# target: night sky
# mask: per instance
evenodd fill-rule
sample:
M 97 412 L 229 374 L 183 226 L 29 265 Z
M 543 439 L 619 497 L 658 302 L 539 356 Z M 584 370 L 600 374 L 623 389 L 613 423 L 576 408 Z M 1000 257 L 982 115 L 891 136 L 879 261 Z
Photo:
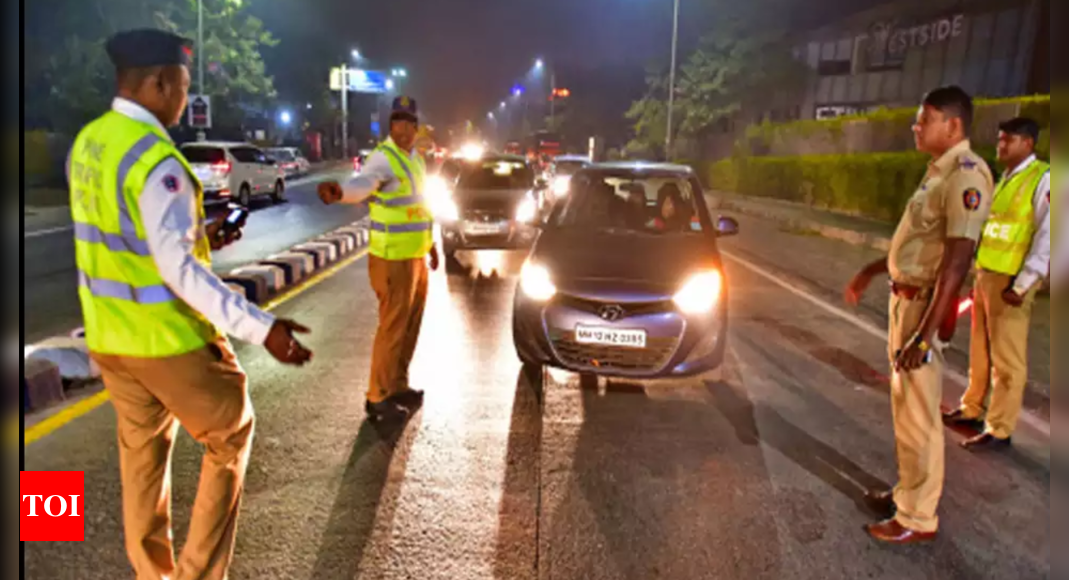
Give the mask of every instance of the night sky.
M 564 69 L 599 67 L 631 67 L 639 74 L 650 62 L 669 61 L 672 11 L 672 0 L 253 0 L 253 10 L 282 43 L 266 55 L 269 72 L 274 75 L 281 99 L 297 102 L 326 82 L 328 68 L 347 59 L 351 48 L 358 48 L 371 61 L 369 68 L 384 69 L 404 65 L 411 75 L 402 90 L 421 100 L 424 111 L 433 122 L 450 124 L 482 117 L 529 69 L 538 55 Z M 788 16 L 795 27 L 813 26 L 884 2 L 880 0 L 787 0 L 794 8 Z M 683 0 L 681 22 L 684 47 L 704 34 L 737 0 Z

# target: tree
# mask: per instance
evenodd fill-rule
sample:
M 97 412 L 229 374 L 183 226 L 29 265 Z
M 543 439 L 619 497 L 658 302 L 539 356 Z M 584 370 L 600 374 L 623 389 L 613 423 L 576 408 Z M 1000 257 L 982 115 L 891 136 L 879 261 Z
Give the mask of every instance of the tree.
M 196 0 L 170 1 L 164 0 L 56 0 L 47 12 L 30 13 L 29 18 L 49 22 L 49 35 L 28 35 L 29 50 L 26 58 L 28 117 L 45 122 L 58 131 L 73 132 L 105 109 L 114 90 L 112 66 L 104 50 L 105 41 L 117 31 L 143 27 L 163 28 L 196 40 L 197 24 Z M 240 125 L 244 114 L 242 106 L 266 107 L 275 95 L 272 78 L 266 76 L 260 48 L 277 44 L 260 20 L 248 14 L 248 2 L 240 0 L 204 0 L 205 24 L 205 47 L 195 47 L 196 58 L 205 57 L 207 93 L 213 96 L 213 120 L 220 125 Z M 48 41 L 57 34 L 65 40 L 58 43 Z
M 666 101 L 668 81 L 666 74 L 661 69 L 651 68 L 647 70 L 647 91 L 643 98 L 633 103 L 625 117 L 634 123 L 635 138 L 625 147 L 629 154 L 642 157 L 654 157 L 658 152 L 663 150 L 667 135 L 667 105 Z

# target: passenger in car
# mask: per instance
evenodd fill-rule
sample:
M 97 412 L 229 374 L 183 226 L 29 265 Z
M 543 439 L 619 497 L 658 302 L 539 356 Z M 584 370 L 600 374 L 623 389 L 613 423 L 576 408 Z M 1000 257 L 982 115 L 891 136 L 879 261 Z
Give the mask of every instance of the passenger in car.
M 653 220 L 653 229 L 664 232 L 680 232 L 689 230 L 692 215 L 688 210 L 688 206 L 678 185 L 674 183 L 668 183 L 658 191 L 658 205 L 661 214 Z

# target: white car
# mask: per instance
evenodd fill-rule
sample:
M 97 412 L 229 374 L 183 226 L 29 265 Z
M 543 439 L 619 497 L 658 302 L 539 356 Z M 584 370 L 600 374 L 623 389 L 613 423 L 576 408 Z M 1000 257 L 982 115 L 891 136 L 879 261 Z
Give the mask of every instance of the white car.
M 292 147 L 281 147 L 266 150 L 267 155 L 279 163 L 288 179 L 299 177 L 306 175 L 310 172 L 310 163 L 303 155 L 298 148 Z
M 285 189 L 285 173 L 278 163 L 269 158 L 262 150 L 250 144 L 233 142 L 194 142 L 181 146 L 181 150 L 202 183 L 205 191 L 205 204 L 234 201 L 248 208 L 254 197 L 269 196 L 276 204 L 284 199 Z

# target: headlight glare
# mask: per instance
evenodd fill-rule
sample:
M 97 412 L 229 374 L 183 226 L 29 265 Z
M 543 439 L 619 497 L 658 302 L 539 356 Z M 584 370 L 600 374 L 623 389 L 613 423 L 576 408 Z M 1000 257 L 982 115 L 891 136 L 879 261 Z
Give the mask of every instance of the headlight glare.
M 546 302 L 555 296 L 557 292 L 557 288 L 553 283 L 549 271 L 544 267 L 527 261 L 521 270 L 520 283 L 521 288 L 525 295 L 531 299 L 540 302 Z
M 674 296 L 674 302 L 683 313 L 693 315 L 711 312 L 718 302 L 721 294 L 723 281 L 721 273 L 716 270 L 710 270 L 693 275 L 683 286 L 681 290 Z
M 527 196 L 520 204 L 517 209 L 516 216 L 516 220 L 522 223 L 529 223 L 533 222 L 537 214 L 537 203 L 533 197 Z

